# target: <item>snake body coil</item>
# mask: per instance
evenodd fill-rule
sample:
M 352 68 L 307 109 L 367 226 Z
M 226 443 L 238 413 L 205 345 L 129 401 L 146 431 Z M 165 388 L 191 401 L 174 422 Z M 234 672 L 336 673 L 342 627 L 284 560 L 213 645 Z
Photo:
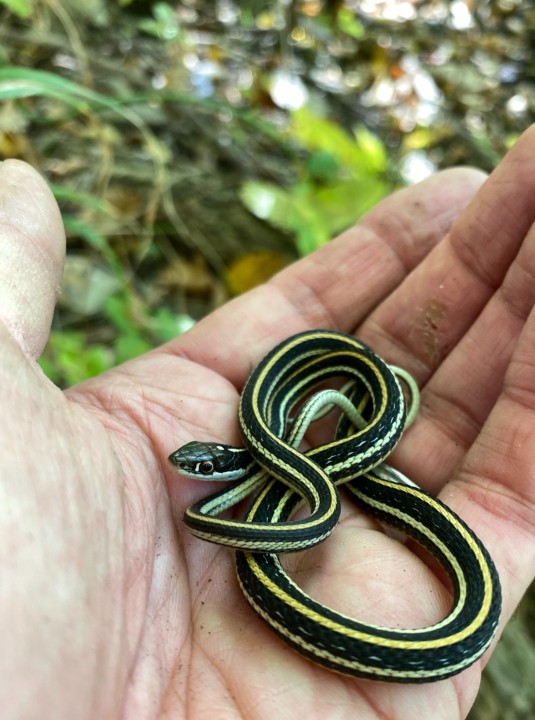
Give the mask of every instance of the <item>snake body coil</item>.
M 427 682 L 453 676 L 477 660 L 489 646 L 498 626 L 502 595 L 497 572 L 485 548 L 471 530 L 447 506 L 382 464 L 400 438 L 406 422 L 405 400 L 395 372 L 362 342 L 341 333 L 318 330 L 292 336 L 270 352 L 252 373 L 240 398 L 239 423 L 247 451 L 211 443 L 189 443 L 168 458 L 178 471 L 191 476 L 241 478 L 235 483 L 186 510 L 185 521 L 193 532 L 204 539 L 236 547 L 238 580 L 247 600 L 264 621 L 291 646 L 316 663 L 348 675 L 397 682 Z M 332 532 L 340 514 L 340 503 L 336 485 L 345 485 L 350 497 L 372 517 L 399 529 L 427 548 L 447 571 L 453 588 L 453 604 L 446 619 L 422 629 L 396 629 L 363 623 L 325 607 L 303 592 L 286 574 L 275 553 L 303 550 L 320 542 Z M 318 416 L 313 401 L 295 416 L 295 408 L 333 377 L 352 381 L 351 399 L 358 408 L 340 421 L 334 440 L 304 452 L 296 448 L 310 422 Z M 219 518 L 218 514 L 256 490 L 254 501 L 243 520 Z M 305 500 L 311 512 L 299 521 L 292 518 L 296 507 Z M 346 407 L 333 393 L 334 403 Z

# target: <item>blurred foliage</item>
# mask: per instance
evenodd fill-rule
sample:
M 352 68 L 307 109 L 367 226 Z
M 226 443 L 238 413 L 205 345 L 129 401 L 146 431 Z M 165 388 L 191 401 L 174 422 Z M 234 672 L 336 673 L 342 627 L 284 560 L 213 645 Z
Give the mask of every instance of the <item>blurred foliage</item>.
M 96 375 L 113 366 L 148 351 L 158 344 L 171 340 L 191 326 L 193 322 L 189 316 L 172 313 L 167 307 L 158 308 L 153 315 L 148 314 L 146 305 L 136 302 L 130 294 L 123 292 L 106 298 L 102 311 L 107 324 L 115 331 L 103 342 L 96 340 L 88 344 L 86 331 L 80 330 L 67 330 L 52 332 L 46 353 L 41 360 L 42 368 L 54 382 L 72 385 L 92 376 Z
M 0 6 L 3 6 L 20 18 L 26 18 L 30 16 L 32 11 L 32 5 L 31 0 L 0 0 Z
M 532 117 L 534 104 L 531 50 L 535 13 L 530 3 L 511 0 L 483 3 L 400 0 L 271 3 L 187 0 L 180 3 L 86 0 L 0 0 L 0 157 L 19 157 L 31 162 L 48 178 L 64 215 L 69 242 L 64 287 L 43 365 L 59 384 L 69 384 L 112 365 L 172 336 L 231 296 L 260 283 L 298 255 L 310 252 L 356 221 L 385 194 L 440 167 L 469 162 L 490 171 Z
M 357 128 L 352 138 L 338 125 L 328 120 L 314 116 L 306 107 L 293 112 L 290 119 L 289 133 L 307 152 L 296 180 L 288 190 L 275 184 L 257 181 L 246 181 L 242 187 L 241 198 L 247 208 L 259 218 L 267 220 L 276 227 L 294 234 L 298 253 L 304 255 L 318 248 L 340 231 L 354 224 L 363 213 L 375 205 L 393 187 L 385 181 L 388 168 L 385 147 L 381 141 L 364 127 Z

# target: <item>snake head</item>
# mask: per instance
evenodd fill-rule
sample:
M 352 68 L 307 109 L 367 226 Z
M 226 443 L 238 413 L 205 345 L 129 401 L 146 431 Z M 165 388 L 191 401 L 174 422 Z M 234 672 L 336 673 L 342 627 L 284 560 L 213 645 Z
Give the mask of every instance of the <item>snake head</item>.
M 235 479 L 243 474 L 242 465 L 238 457 L 243 454 L 245 450 L 217 443 L 192 441 L 181 447 L 169 455 L 168 460 L 177 472 L 187 477 L 204 480 L 224 480 Z

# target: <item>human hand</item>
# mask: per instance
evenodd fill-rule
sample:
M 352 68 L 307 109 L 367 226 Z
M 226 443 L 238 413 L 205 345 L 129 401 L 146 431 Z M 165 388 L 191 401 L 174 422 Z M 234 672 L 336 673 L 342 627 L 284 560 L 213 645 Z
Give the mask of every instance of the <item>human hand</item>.
M 193 438 L 237 443 L 236 411 L 240 388 L 256 362 L 282 338 L 308 328 L 327 327 L 354 333 L 390 362 L 408 368 L 423 388 L 421 414 L 394 455 L 397 467 L 450 505 L 482 539 L 497 565 L 504 591 L 503 624 L 513 611 L 532 576 L 534 563 L 535 437 L 532 429 L 535 401 L 534 241 L 533 236 L 535 169 L 532 152 L 535 128 L 526 134 L 479 191 L 483 176 L 472 170 L 451 170 L 386 199 L 351 231 L 262 286 L 228 304 L 167 345 L 61 394 L 34 364 L 46 342 L 63 256 L 63 236 L 57 210 L 42 181 L 25 165 L 10 162 L 0 165 L 1 228 L 0 293 L 1 490 L 0 707 L 5 719 L 65 718 L 198 718 L 339 717 L 452 720 L 465 717 L 477 691 L 482 663 L 444 682 L 415 686 L 365 682 L 327 672 L 290 651 L 262 624 L 243 599 L 235 578 L 232 552 L 191 537 L 180 521 L 185 507 L 214 488 L 175 475 L 165 461 L 170 452 Z M 418 557 L 346 503 L 341 523 L 325 544 L 287 561 L 297 581 L 318 599 L 365 621 L 421 627 L 445 616 L 451 599 L 441 582 Z

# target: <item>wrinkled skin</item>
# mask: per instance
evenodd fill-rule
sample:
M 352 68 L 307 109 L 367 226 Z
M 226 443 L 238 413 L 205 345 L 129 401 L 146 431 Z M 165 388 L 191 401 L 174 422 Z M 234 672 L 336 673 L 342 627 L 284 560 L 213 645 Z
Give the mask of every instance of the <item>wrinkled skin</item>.
M 58 211 L 43 181 L 28 167 L 14 160 L 0 164 L 0 444 L 0 580 L 0 706 L 4 720 L 62 719 L 235 718 L 319 718 L 449 720 L 465 717 L 478 690 L 482 661 L 449 681 L 417 686 L 365 682 L 323 671 L 286 648 L 249 609 L 236 584 L 232 552 L 191 537 L 181 523 L 183 508 L 216 487 L 177 476 L 165 460 L 169 453 L 192 439 L 237 443 L 236 410 L 240 388 L 257 360 L 284 337 L 309 328 L 333 328 L 356 334 L 388 360 L 413 372 L 423 390 L 421 413 L 393 457 L 397 467 L 453 507 L 484 541 L 496 563 L 504 589 L 503 627 L 532 578 L 535 564 L 535 279 L 535 128 L 526 133 L 487 181 L 477 170 L 453 169 L 389 197 L 344 235 L 255 290 L 225 305 L 184 335 L 146 355 L 62 393 L 43 376 L 35 362 L 45 345 L 62 270 L 65 241 Z M 442 618 L 451 601 L 443 582 L 413 549 L 390 538 L 347 502 L 335 533 L 320 547 L 286 561 L 297 581 L 320 600 L 370 622 L 419 627 Z

